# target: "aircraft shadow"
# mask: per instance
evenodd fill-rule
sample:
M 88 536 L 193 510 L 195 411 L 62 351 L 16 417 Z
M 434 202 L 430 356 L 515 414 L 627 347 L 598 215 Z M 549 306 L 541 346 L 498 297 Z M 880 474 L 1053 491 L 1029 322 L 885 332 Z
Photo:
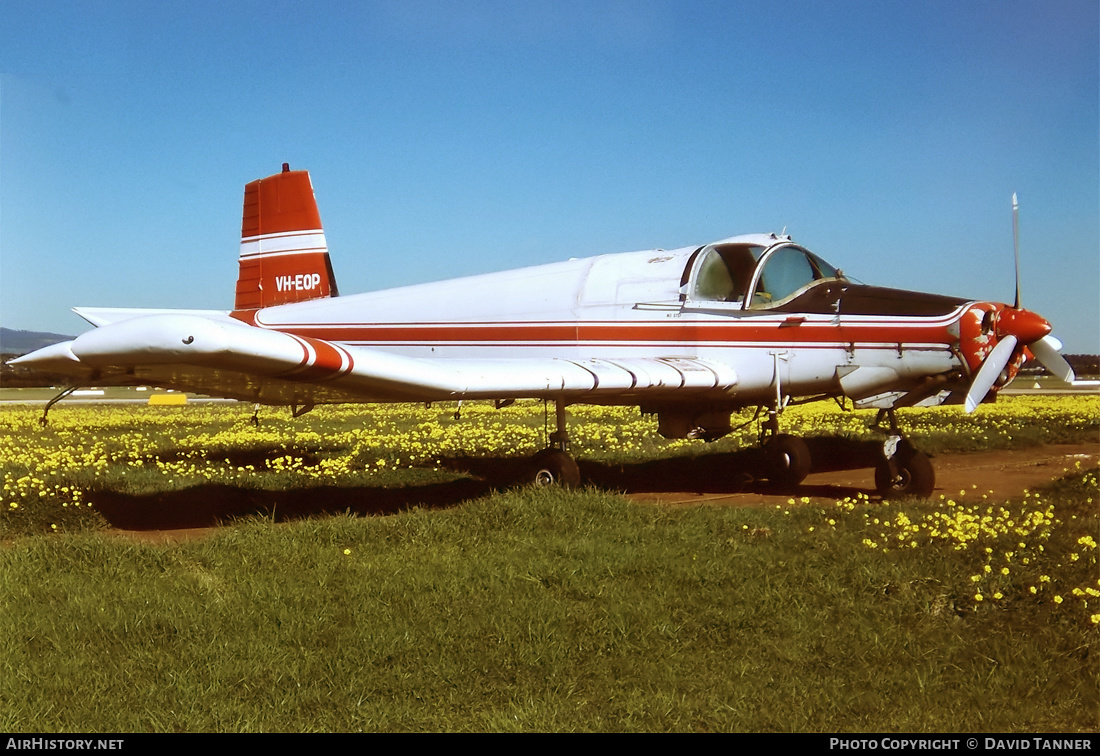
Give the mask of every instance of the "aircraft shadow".
M 260 516 L 282 521 L 346 513 L 364 516 L 393 514 L 416 507 L 449 508 L 496 491 L 526 484 L 530 465 L 525 458 L 459 457 L 442 460 L 444 467 L 472 476 L 454 481 L 407 487 L 345 487 L 331 486 L 278 490 L 251 489 L 217 484 L 202 485 L 178 491 L 139 495 L 100 490 L 89 495 L 92 504 L 114 528 L 126 530 L 168 530 L 211 527 L 242 518 Z M 804 485 L 791 489 L 780 489 L 765 480 L 765 460 L 762 451 L 756 448 L 688 457 L 619 464 L 579 460 L 583 485 L 625 493 L 665 493 L 669 492 L 789 494 L 840 499 L 862 493 L 874 493 L 869 475 L 867 488 L 832 485 Z M 881 448 L 877 442 L 856 442 L 845 439 L 806 438 L 816 472 L 873 467 Z
M 701 455 L 694 457 L 658 460 L 628 465 L 607 465 L 581 461 L 580 467 L 583 479 L 597 487 L 631 493 L 693 492 L 703 494 L 739 493 L 768 495 L 785 494 L 843 499 L 860 493 L 873 494 L 873 475 L 867 475 L 868 488 L 825 484 L 781 487 L 767 480 L 767 458 L 760 448 L 749 448 L 736 451 Z M 881 443 L 854 441 L 843 438 L 805 438 L 812 460 L 811 474 L 874 467 L 881 455 Z
M 238 519 L 260 516 L 280 522 L 343 513 L 365 516 L 392 514 L 415 507 L 444 508 L 488 494 L 493 488 L 483 481 L 466 479 L 437 484 L 401 488 L 329 486 L 279 490 L 248 489 L 218 484 L 202 485 L 177 491 L 143 495 L 98 491 L 88 495 L 92 505 L 114 527 L 125 530 L 170 530 L 217 526 Z

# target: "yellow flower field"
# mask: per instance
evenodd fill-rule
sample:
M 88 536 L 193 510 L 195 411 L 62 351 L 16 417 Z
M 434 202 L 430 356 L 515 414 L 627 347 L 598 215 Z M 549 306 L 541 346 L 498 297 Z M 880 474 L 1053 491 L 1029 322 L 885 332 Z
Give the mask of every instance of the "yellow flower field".
M 39 427 L 40 409 L 7 407 L 0 412 L 0 474 L 0 515 L 8 526 L 15 512 L 36 509 L 36 520 L 67 529 L 67 511 L 88 506 L 87 493 L 92 487 L 131 492 L 176 490 L 203 483 L 275 489 L 290 486 L 362 484 L 365 480 L 410 469 L 430 470 L 446 457 L 527 456 L 542 448 L 553 419 L 542 403 L 531 401 L 498 410 L 488 403 L 433 405 L 348 405 L 319 408 L 295 420 L 284 410 L 263 408 L 259 427 L 249 423 L 253 409 L 246 405 L 189 405 L 177 408 L 122 405 L 54 407 L 47 429 Z M 1100 398 L 1093 396 L 1011 397 L 966 416 L 958 407 L 902 412 L 900 418 L 919 447 L 933 451 L 982 449 L 1095 437 L 1100 416 Z M 632 408 L 577 406 L 569 408 L 572 449 L 579 458 L 617 461 L 731 450 L 755 444 L 758 427 L 754 422 L 716 443 L 663 439 L 656 433 L 656 419 Z M 871 412 L 848 412 L 825 402 L 790 409 L 783 415 L 784 431 L 804 435 L 841 435 L 853 438 L 870 437 Z M 946 520 L 928 525 L 948 530 L 981 526 L 979 522 Z M 957 513 L 945 512 L 943 518 L 960 517 Z
M 1026 492 L 1021 501 L 994 504 L 981 495 L 944 497 L 926 502 L 885 502 L 873 507 L 868 499 L 848 498 L 837 502 L 834 509 L 825 510 L 826 524 L 811 526 L 810 532 L 827 532 L 855 528 L 866 534 L 861 545 L 884 555 L 918 549 L 959 551 L 972 567 L 967 598 L 956 602 L 956 610 L 992 609 L 992 605 L 1019 602 L 1086 619 L 1093 625 L 1100 623 L 1100 567 L 1094 535 L 1098 526 L 1097 503 L 1100 499 L 1100 473 L 1095 466 L 1072 477 L 1061 487 L 1043 493 Z

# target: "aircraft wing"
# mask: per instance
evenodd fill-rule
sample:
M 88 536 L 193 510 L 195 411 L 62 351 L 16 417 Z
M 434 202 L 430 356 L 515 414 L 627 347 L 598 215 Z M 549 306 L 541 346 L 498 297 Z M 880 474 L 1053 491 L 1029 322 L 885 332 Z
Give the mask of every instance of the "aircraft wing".
M 688 357 L 605 359 L 571 359 L 547 357 L 487 359 L 431 359 L 408 357 L 250 326 L 221 313 L 179 311 L 140 316 L 110 322 L 69 341 L 41 349 L 11 362 L 70 375 L 74 385 L 151 385 L 266 404 L 310 404 L 352 402 L 437 401 L 466 399 L 553 398 L 610 403 L 629 402 L 634 398 L 678 400 L 727 397 L 738 377 L 729 365 Z

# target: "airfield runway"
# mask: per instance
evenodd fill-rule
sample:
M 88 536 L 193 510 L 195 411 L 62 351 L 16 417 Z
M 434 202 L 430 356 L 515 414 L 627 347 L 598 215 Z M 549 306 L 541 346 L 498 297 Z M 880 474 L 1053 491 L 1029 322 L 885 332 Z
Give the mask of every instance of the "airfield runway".
M 1076 469 L 1085 469 L 1096 464 L 1100 457 L 1100 441 L 1089 444 L 1054 445 L 1022 449 L 940 455 L 932 459 L 936 474 L 935 497 L 958 498 L 962 491 L 964 500 L 971 501 L 984 495 L 993 501 L 1001 501 L 1022 495 L 1025 490 L 1034 490 Z M 688 505 L 769 506 L 786 505 L 791 498 L 809 497 L 816 502 L 832 502 L 861 493 L 876 497 L 872 469 L 857 469 L 810 474 L 796 493 L 770 493 L 763 489 L 736 493 L 654 492 L 638 491 L 627 494 L 633 500 Z

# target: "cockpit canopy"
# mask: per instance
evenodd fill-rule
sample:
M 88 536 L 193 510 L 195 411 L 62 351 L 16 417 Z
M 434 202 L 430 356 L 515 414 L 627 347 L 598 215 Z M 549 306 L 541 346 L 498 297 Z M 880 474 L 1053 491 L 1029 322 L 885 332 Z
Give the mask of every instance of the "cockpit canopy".
M 792 243 L 783 242 L 768 246 L 751 243 L 735 242 L 707 245 L 694 254 L 685 271 L 682 292 L 687 301 L 697 303 L 732 303 L 738 309 L 765 309 L 785 303 L 820 280 L 845 280 L 840 271 L 809 251 Z

